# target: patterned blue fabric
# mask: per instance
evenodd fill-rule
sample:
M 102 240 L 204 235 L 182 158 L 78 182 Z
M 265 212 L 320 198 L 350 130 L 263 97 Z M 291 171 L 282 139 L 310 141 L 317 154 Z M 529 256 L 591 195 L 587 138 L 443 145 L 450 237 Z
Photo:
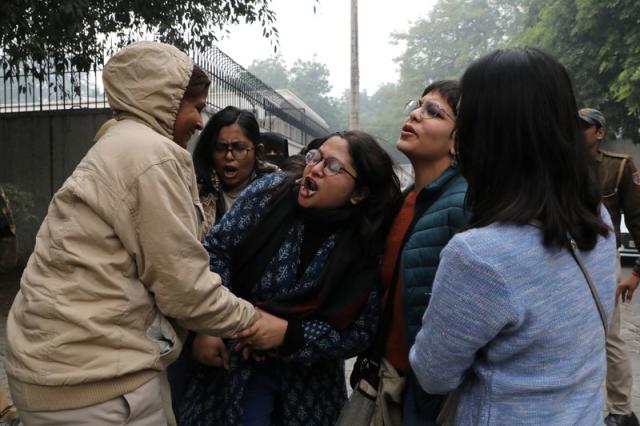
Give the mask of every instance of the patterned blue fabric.
M 272 355 L 267 362 L 269 370 L 277 373 L 279 394 L 275 415 L 272 424 L 301 425 L 333 425 L 346 398 L 346 387 L 344 377 L 344 359 L 357 355 L 371 343 L 379 318 L 378 293 L 374 290 L 351 327 L 340 330 L 323 321 L 317 320 L 303 321 L 304 345 L 297 351 L 286 356 Z M 235 425 L 241 422 L 243 389 L 256 365 L 242 360 L 233 349 L 234 342 L 227 343 L 231 357 L 229 371 L 199 365 L 178 413 L 180 425 Z M 221 275 L 225 284 L 233 288 L 230 271 L 233 249 L 239 245 L 259 222 L 273 195 L 274 191 L 286 176 L 282 173 L 273 173 L 253 182 L 236 201 L 231 209 L 204 239 L 204 246 L 209 251 L 211 269 Z M 290 226 L 287 237 L 252 291 L 255 300 L 263 300 L 314 286 L 317 278 L 335 245 L 335 235 L 331 235 L 321 246 L 298 280 L 297 273 L 302 247 L 303 221 L 294 221 Z
M 584 276 L 567 249 L 547 248 L 542 245 L 542 231 L 530 225 L 494 224 L 457 234 L 444 249 L 433 287 L 433 293 L 410 356 L 412 368 L 425 390 L 434 393 L 445 393 L 460 387 L 461 393 L 456 420 L 459 425 L 603 425 L 603 382 L 606 370 L 604 329 L 596 306 Z M 578 253 L 597 288 L 607 314 L 611 318 L 616 284 L 616 244 L 613 232 L 608 238 L 600 238 L 594 250 Z

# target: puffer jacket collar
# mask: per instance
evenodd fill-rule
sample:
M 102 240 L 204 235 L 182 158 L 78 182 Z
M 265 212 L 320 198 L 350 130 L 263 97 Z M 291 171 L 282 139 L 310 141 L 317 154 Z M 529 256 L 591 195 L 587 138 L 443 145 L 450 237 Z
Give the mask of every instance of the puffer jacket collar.
M 430 199 L 430 197 L 439 192 L 446 184 L 461 173 L 458 167 L 450 167 L 436 179 L 423 188 L 418 194 L 416 200 L 416 205 L 421 204 Z M 415 187 L 412 185 L 409 189 L 409 191 Z

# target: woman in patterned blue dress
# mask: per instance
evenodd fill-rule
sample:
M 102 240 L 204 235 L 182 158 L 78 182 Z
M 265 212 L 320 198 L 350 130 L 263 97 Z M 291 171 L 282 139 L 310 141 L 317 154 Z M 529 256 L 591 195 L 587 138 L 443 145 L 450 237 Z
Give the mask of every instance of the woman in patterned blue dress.
M 352 131 L 330 135 L 319 149 L 307 152 L 302 178 L 295 180 L 282 173 L 268 175 L 252 183 L 236 201 L 231 209 L 205 238 L 204 244 L 210 254 L 211 269 L 219 273 L 231 291 L 253 302 L 261 311 L 261 319 L 253 326 L 238 333 L 238 339 L 224 342 L 216 337 L 198 336 L 194 344 L 194 356 L 199 362 L 177 416 L 181 425 L 333 425 L 346 399 L 343 360 L 356 355 L 368 347 L 376 330 L 379 314 L 379 261 L 385 233 L 399 201 L 400 190 L 391 159 L 372 137 L 362 132 Z

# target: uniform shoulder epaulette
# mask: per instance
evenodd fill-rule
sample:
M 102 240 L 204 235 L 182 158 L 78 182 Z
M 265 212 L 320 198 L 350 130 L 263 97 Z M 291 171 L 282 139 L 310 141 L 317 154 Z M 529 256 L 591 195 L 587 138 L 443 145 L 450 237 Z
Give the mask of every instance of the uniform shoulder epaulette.
M 600 151 L 603 155 L 616 158 L 625 159 L 631 158 L 631 156 L 627 154 L 623 153 L 613 152 L 604 150 L 600 150 Z

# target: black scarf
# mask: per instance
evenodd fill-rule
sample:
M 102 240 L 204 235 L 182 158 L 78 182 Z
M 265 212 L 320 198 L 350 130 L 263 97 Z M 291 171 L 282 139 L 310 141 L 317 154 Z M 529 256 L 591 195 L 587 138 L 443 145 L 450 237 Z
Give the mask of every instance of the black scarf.
M 275 194 L 265 215 L 233 253 L 232 276 L 232 290 L 237 295 L 251 301 L 264 310 L 286 319 L 306 319 L 311 317 L 324 320 L 341 329 L 348 327 L 355 319 L 370 293 L 379 283 L 379 268 L 377 255 L 366 255 L 362 248 L 368 243 L 358 240 L 357 223 L 360 216 L 359 207 L 350 205 L 336 209 L 303 209 L 297 204 L 298 185 L 290 181 L 286 181 Z M 314 252 L 333 233 L 337 234 L 336 243 L 314 286 L 268 300 L 252 300 L 251 292 L 284 241 L 291 224 L 295 219 L 303 219 L 305 228 L 305 243 L 309 243 L 309 231 L 317 237 L 310 250 Z M 306 262 L 301 262 L 299 269 L 306 268 Z M 370 248 L 365 253 L 378 253 Z

